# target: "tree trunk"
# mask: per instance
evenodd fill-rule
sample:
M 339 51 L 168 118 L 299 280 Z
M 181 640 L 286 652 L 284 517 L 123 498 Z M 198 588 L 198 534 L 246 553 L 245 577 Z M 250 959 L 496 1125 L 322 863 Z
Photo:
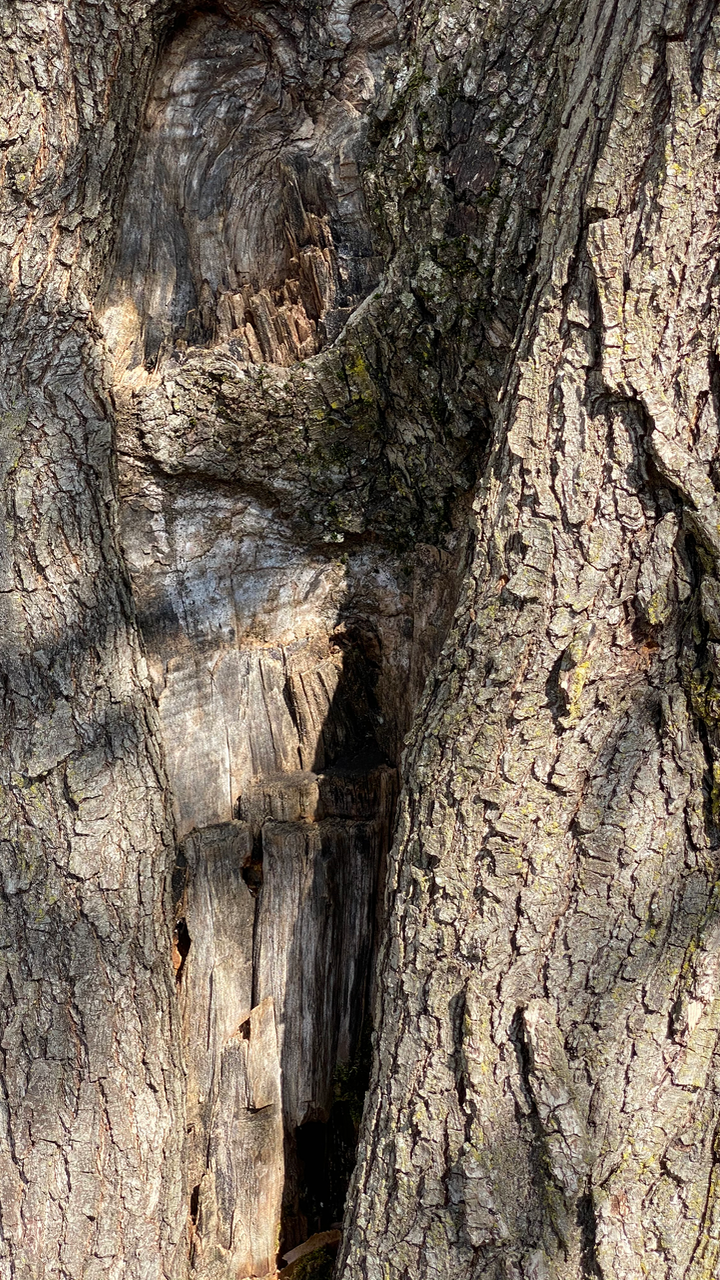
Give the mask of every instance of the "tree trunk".
M 447 51 L 465 78 L 461 94 L 474 97 L 471 135 L 461 146 L 497 170 L 491 208 L 510 220 L 527 202 L 523 186 L 529 148 L 542 147 L 548 165 L 534 265 L 493 424 L 493 442 L 476 498 L 476 550 L 448 641 L 429 683 L 405 763 L 398 835 L 390 866 L 377 1004 L 377 1052 L 346 1223 L 342 1280 L 412 1277 L 615 1278 L 715 1276 L 720 1265 L 720 1045 L 718 875 L 718 555 L 717 166 L 719 16 L 715 5 L 598 0 L 587 5 L 473 6 L 429 16 L 419 39 L 418 88 L 392 138 L 403 157 L 423 108 L 443 91 Z M 432 202 L 426 185 L 406 214 L 411 236 Z M 505 276 L 496 268 L 486 305 L 501 308 Z M 389 174 L 381 151 L 375 170 Z
M 173 845 L 169 798 L 150 687 L 119 547 L 111 416 L 90 302 L 114 228 L 114 207 L 154 55 L 154 22 L 148 6 L 40 3 L 3 3 L 0 95 L 2 124 L 0 421 L 2 485 L 1 563 L 2 703 L 1 803 L 2 1072 L 0 1162 L 0 1269 L 4 1277 L 171 1276 L 185 1230 L 186 1206 L 182 1195 L 183 1087 L 171 966 L 166 881 Z
M 169 0 L 3 0 L 1 65 L 0 353 L 2 697 L 0 1274 L 9 1277 L 265 1277 L 313 1230 L 335 1237 L 362 1084 L 363 1022 L 401 745 L 430 672 L 406 751 L 377 965 L 374 1062 L 337 1274 L 342 1280 L 710 1278 L 720 1268 L 720 922 L 716 889 L 720 843 L 720 555 L 717 220 L 720 17 L 712 0 L 566 0 L 436 3 L 185 4 Z

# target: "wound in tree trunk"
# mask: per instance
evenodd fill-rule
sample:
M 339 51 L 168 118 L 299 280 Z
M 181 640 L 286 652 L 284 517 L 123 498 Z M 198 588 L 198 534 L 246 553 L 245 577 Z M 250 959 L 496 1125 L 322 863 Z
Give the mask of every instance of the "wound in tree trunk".
M 324 83 L 295 65 L 291 14 L 283 15 L 287 30 L 276 29 L 266 13 L 242 7 L 232 17 L 220 12 L 194 13 L 169 35 L 151 93 L 126 197 L 116 261 L 103 306 L 105 331 L 116 358 L 128 370 L 141 363 L 150 368 L 173 347 L 228 341 L 238 360 L 285 365 L 309 357 L 337 336 L 350 312 L 376 285 L 379 273 L 358 168 L 364 132 L 364 115 L 374 92 L 374 75 L 397 34 L 391 12 L 378 8 L 372 31 L 363 32 L 343 76 L 328 99 Z
M 339 1223 L 353 1166 L 369 1063 L 369 1004 L 385 868 L 393 826 L 400 748 L 425 679 L 447 631 L 467 550 L 460 513 L 473 475 L 468 431 L 440 440 L 421 397 L 380 391 L 372 368 L 385 356 L 384 327 L 395 325 L 398 344 L 427 341 L 413 300 L 389 321 L 376 290 L 380 267 L 359 170 L 386 60 L 398 42 L 397 16 L 391 6 L 360 4 L 342 18 L 321 12 L 317 29 L 294 14 L 228 5 L 193 13 L 172 30 L 163 44 L 129 181 L 116 249 L 98 304 L 112 360 L 118 419 L 123 541 L 152 675 L 181 843 L 173 879 L 175 967 L 187 1064 L 188 1200 L 191 1265 L 199 1280 L 220 1275 L 270 1276 L 282 1254 Z

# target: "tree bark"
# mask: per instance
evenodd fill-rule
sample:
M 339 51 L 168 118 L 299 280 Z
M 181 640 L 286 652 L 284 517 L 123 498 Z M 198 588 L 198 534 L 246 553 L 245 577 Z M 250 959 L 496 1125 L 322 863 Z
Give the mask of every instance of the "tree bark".
M 114 207 L 153 60 L 159 6 L 11 2 L 0 10 L 2 153 L 0 224 L 2 339 L 0 352 L 2 717 L 0 861 L 2 1074 L 0 1160 L 0 1269 L 5 1277 L 157 1277 L 173 1275 L 187 1215 L 182 1192 L 183 1086 L 172 976 L 165 878 L 173 848 L 172 819 L 156 720 L 127 577 L 119 550 L 111 412 L 91 301 L 115 225 Z
M 423 105 L 442 87 L 444 52 L 479 86 L 472 146 L 493 155 L 507 217 L 524 195 L 515 132 L 549 156 L 534 267 L 493 423 L 493 443 L 476 498 L 476 551 L 450 635 L 430 681 L 405 761 L 398 836 L 391 862 L 377 1002 L 377 1051 L 345 1231 L 343 1280 L 413 1277 L 693 1278 L 716 1276 L 720 1257 L 720 1103 L 717 744 L 717 226 L 718 16 L 716 6 L 598 1 L 584 6 L 466 6 L 458 13 L 425 11 L 417 63 L 422 86 L 404 110 L 392 145 L 405 148 Z M 425 187 L 412 207 L 411 236 L 431 203 Z
M 342 1280 L 711 1278 L 720 1268 L 720 931 L 717 892 L 720 839 L 720 555 L 717 219 L 720 17 L 712 0 L 560 0 L 278 7 L 140 0 L 6 0 L 0 12 L 1 608 L 2 630 L 0 1274 L 15 1279 L 272 1275 L 284 1178 L 286 1240 L 302 1234 L 302 1126 L 328 1123 L 337 1068 L 348 1070 L 357 1046 L 399 745 L 432 666 L 408 744 L 377 971 L 374 1064 L 337 1274 Z M 460 603 L 436 663 L 463 573 Z M 176 827 L 188 840 L 174 865 Z M 183 881 L 171 904 L 168 870 Z

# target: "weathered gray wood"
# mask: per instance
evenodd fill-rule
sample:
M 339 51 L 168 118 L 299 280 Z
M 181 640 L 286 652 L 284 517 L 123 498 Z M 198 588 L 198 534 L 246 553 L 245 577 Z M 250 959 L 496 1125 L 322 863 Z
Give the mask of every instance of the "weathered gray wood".
M 178 852 L 184 881 L 182 898 L 177 902 L 179 945 L 176 964 L 187 1072 L 187 1123 L 189 1138 L 186 1156 L 190 1186 L 196 1187 L 205 1171 L 212 1118 L 218 1099 L 224 1047 L 249 1016 L 252 1005 L 252 958 L 255 903 L 243 878 L 243 868 L 252 855 L 252 834 L 245 824 L 231 823 L 205 829 L 188 836 Z
M 176 413 L 169 439 L 165 386 L 137 398 L 131 418 L 121 419 L 124 494 L 123 539 L 147 645 L 180 832 L 231 819 L 236 798 L 257 774 L 323 767 L 327 747 L 329 761 L 343 751 L 348 722 L 357 718 L 351 704 L 344 714 L 335 694 L 356 654 L 375 683 L 375 704 L 367 726 L 389 759 L 395 760 L 429 667 L 436 657 L 453 608 L 466 544 L 461 528 L 448 532 L 442 550 L 404 553 L 371 543 L 345 549 L 318 548 L 315 532 L 294 523 L 297 509 L 320 501 L 308 486 L 314 473 L 311 450 L 302 468 L 276 458 L 267 439 L 255 473 L 243 446 L 236 454 L 238 421 L 223 422 L 228 434 L 222 445 L 206 440 L 189 449 L 190 419 Z M 275 482 L 282 478 L 282 514 L 252 495 L 258 483 Z M 297 435 L 282 423 L 283 448 L 300 446 L 304 422 L 314 421 L 315 401 L 297 416 Z M 165 460 L 171 451 L 170 469 L 189 464 L 193 474 L 173 480 L 158 474 L 156 463 Z M 221 479 L 233 479 L 232 488 L 196 478 L 198 470 L 221 466 Z M 227 386 L 246 372 L 234 361 L 224 366 Z M 259 416 L 254 383 L 243 406 Z M 188 377 L 184 395 L 200 395 L 194 375 Z M 143 423 L 143 444 L 129 432 Z M 216 354 L 209 352 L 203 368 L 216 367 Z M 162 425 L 163 438 L 154 435 L 154 421 Z M 359 435 L 353 447 L 368 448 Z M 274 370 L 268 381 L 286 374 Z M 333 702 L 333 724 L 326 723 Z M 351 485 L 355 464 L 346 473 Z
M 187 1141 L 185 1161 L 193 1208 L 191 1265 L 199 1280 L 233 1274 L 260 1279 L 272 1272 L 281 1232 L 290 1244 L 307 1234 L 300 1205 L 296 1131 L 303 1123 L 330 1121 L 337 1065 L 349 1063 L 357 1052 L 366 1016 L 379 882 L 387 853 L 396 794 L 396 772 L 384 765 L 367 772 L 293 773 L 258 780 L 242 799 L 243 820 L 191 832 L 181 844 L 176 872 L 176 965 L 187 1073 Z M 262 886 L 256 903 L 245 880 L 260 843 Z
M 224 1046 L 219 1064 L 220 1072 L 208 1141 L 208 1167 L 199 1184 L 197 1226 L 193 1237 L 192 1274 L 199 1280 L 224 1280 L 228 1276 L 267 1280 L 275 1276 L 284 1178 L 281 1082 L 272 998 L 267 998 L 257 1006 Z
M 270 15 L 231 2 L 224 13 L 192 13 L 183 21 L 162 56 L 146 111 L 145 122 L 129 182 L 115 264 L 103 309 L 106 334 L 121 368 L 152 367 L 161 353 L 178 343 L 230 340 L 243 361 L 284 365 L 312 356 L 328 338 L 335 338 L 351 310 L 376 285 L 380 264 L 373 245 L 358 169 L 369 108 L 377 93 L 375 80 L 399 36 L 392 5 L 379 5 L 371 18 L 359 4 L 348 6 L 334 35 L 340 49 L 352 44 L 352 64 L 329 78 L 335 91 L 317 99 L 317 81 L 325 50 L 310 42 L 301 15 L 279 8 Z

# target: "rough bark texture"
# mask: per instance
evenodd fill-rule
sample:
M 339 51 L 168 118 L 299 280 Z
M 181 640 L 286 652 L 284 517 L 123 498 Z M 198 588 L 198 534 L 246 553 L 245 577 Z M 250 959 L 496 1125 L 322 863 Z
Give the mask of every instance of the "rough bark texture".
M 720 1266 L 718 969 L 717 638 L 717 227 L 718 19 L 714 5 L 629 3 L 427 8 L 414 99 L 406 104 L 392 144 L 406 155 L 419 117 L 440 94 L 451 65 L 475 99 L 470 148 L 493 157 L 496 189 L 488 208 L 525 206 L 532 161 L 517 152 L 517 140 L 548 157 L 534 268 L 495 418 L 493 447 L 478 490 L 476 551 L 450 637 L 429 684 L 405 765 L 399 833 L 389 872 L 387 929 L 380 965 L 377 1054 L 345 1234 L 343 1280 L 418 1277 L 712 1277 Z M 430 183 L 410 201 L 406 224 L 423 225 L 434 187 Z M 455 109 L 439 113 L 442 148 Z M 380 151 L 375 171 L 393 172 Z
M 0 215 L 0 421 L 2 492 L 0 611 L 2 642 L 2 749 L 0 753 L 0 897 L 2 1093 L 0 1103 L 0 1268 L 6 1277 L 170 1275 L 186 1227 L 180 1160 L 183 1141 L 182 1078 L 170 959 L 169 917 L 164 908 L 166 872 L 172 858 L 172 819 L 150 686 L 118 543 L 111 419 L 90 302 L 115 226 L 113 206 L 154 57 L 155 21 L 149 5 L 4 3 L 0 9 L 1 178 Z
M 716 888 L 720 842 L 720 538 L 717 143 L 720 108 L 720 17 L 712 0 L 573 0 L 183 4 L 162 0 L 4 0 L 0 8 L 1 570 L 2 679 L 0 1269 L 10 1277 L 272 1277 L 283 1251 L 316 1230 L 321 1270 L 351 1162 L 380 882 L 388 880 L 376 992 L 375 1060 L 337 1274 L 344 1280 L 635 1280 L 708 1280 L 720 1270 L 720 929 Z M 403 766 L 398 835 L 385 875 L 400 750 L 430 672 Z M 295 1275 L 312 1268 L 311 1246 L 291 1253 Z

